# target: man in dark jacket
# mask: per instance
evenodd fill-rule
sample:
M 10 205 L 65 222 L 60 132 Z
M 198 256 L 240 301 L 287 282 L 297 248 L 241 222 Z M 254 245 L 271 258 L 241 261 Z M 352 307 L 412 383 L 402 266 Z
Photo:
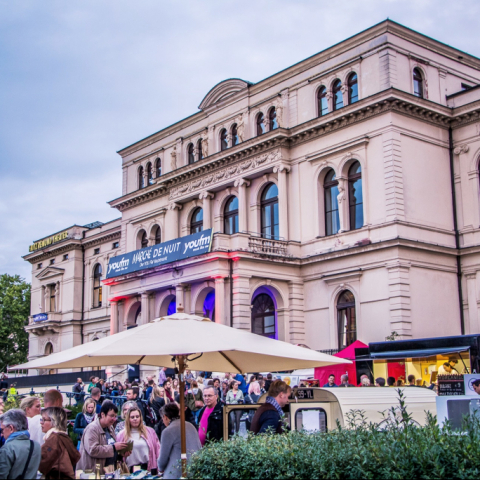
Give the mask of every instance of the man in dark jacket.
M 282 410 L 289 402 L 289 396 L 291 392 L 291 387 L 281 380 L 276 380 L 271 383 L 266 401 L 256 412 L 253 418 L 250 429 L 255 434 L 266 433 L 269 430 L 275 433 L 283 433 L 285 429 L 283 422 L 284 414 Z
M 223 439 L 223 409 L 222 405 L 218 400 L 218 396 L 216 390 L 213 386 L 206 386 L 203 391 L 203 395 L 205 406 L 201 409 L 198 417 L 199 431 L 199 437 L 203 447 L 207 441 L 215 440 L 219 441 Z

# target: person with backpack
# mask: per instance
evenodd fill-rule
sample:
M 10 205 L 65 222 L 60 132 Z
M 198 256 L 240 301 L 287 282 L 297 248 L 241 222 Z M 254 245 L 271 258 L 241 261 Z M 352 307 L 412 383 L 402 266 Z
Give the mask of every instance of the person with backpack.
M 27 418 L 24 411 L 20 409 L 12 409 L 0 416 L 0 424 L 5 440 L 5 444 L 0 450 L 0 478 L 7 479 L 36 478 L 41 459 L 41 448 L 38 442 L 30 440 Z

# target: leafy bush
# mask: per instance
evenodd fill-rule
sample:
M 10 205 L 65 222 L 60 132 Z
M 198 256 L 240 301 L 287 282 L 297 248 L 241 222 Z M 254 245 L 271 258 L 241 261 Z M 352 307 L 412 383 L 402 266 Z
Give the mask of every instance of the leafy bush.
M 188 472 L 189 478 L 218 479 L 222 478 L 241 479 L 281 478 L 288 479 L 304 478 L 323 479 L 331 478 L 356 479 L 472 478 L 478 478 L 480 473 L 480 421 L 475 417 L 469 418 L 462 433 L 456 432 L 447 424 L 440 429 L 434 416 L 427 414 L 427 424 L 423 427 L 416 426 L 405 408 L 402 396 L 399 407 L 388 412 L 386 426 L 366 422 L 361 411 L 351 412 L 348 419 L 349 430 L 338 426 L 336 430 L 328 433 L 289 432 L 283 435 L 268 434 L 255 436 L 250 435 L 246 438 L 236 437 L 229 441 L 210 444 L 192 457 Z

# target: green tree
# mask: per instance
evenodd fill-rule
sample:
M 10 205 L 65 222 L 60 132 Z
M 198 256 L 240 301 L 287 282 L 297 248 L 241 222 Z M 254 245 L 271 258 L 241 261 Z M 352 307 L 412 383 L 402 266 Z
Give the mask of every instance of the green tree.
M 23 363 L 27 361 L 28 349 L 28 335 L 24 328 L 28 323 L 28 318 L 30 311 L 31 285 L 18 275 L 13 276 L 3 273 L 0 277 L 0 371 L 4 371 L 8 366 Z

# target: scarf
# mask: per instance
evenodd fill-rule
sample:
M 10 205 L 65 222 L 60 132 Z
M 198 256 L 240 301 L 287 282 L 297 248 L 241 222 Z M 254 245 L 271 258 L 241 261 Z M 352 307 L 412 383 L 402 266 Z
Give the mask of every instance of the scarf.
M 267 396 L 265 403 L 268 403 L 274 406 L 281 417 L 285 416 L 284 415 L 284 413 L 282 409 L 274 397 Z
M 58 429 L 54 427 L 53 427 L 49 430 L 48 430 L 44 437 L 44 441 L 45 441 L 49 438 L 52 433 L 63 434 L 63 435 L 67 435 L 68 434 L 64 431 Z
M 95 417 L 95 413 L 90 414 L 86 413 L 84 413 L 84 416 L 87 422 L 87 424 L 89 424 L 93 421 Z
M 28 430 L 24 430 L 22 431 L 17 431 L 12 433 L 5 442 L 5 444 L 13 440 L 17 437 L 22 435 L 26 435 L 29 439 L 30 438 L 30 434 Z

